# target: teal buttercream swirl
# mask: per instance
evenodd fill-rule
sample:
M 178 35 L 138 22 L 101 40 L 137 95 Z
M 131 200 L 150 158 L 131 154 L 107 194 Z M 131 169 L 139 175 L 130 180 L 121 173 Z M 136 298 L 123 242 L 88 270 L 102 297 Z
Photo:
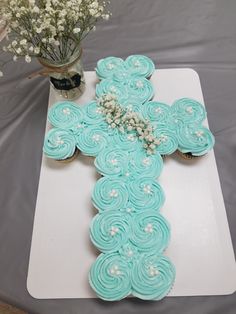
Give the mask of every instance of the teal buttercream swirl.
M 113 77 L 114 73 L 117 73 L 117 71 L 125 71 L 125 67 L 124 62 L 121 58 L 113 57 L 106 57 L 108 58 L 101 59 L 97 62 L 96 73 L 97 75 L 100 79 L 111 78 Z
M 172 114 L 185 124 L 193 123 L 193 122 L 197 123 L 201 123 L 206 117 L 206 111 L 203 105 L 197 101 L 192 99 L 187 98 L 183 98 L 174 102 L 172 106 L 171 107 L 171 114 Z
M 127 89 L 126 86 L 119 82 L 109 79 L 105 79 L 100 82 L 100 83 L 96 85 L 96 96 L 99 97 L 103 96 L 105 94 L 112 94 L 116 96 L 118 101 L 121 102 L 127 99 L 128 97 Z
M 58 160 L 61 160 L 66 159 L 70 157 L 74 154 L 76 147 L 76 143 L 74 135 L 68 130 L 61 129 L 57 128 L 53 128 L 46 134 L 44 142 L 43 150 L 47 157 Z
M 213 148 L 215 141 L 214 137 L 210 130 L 204 127 L 200 126 L 187 125 L 182 128 L 180 128 L 177 132 L 178 140 L 179 144 L 178 149 L 183 153 L 190 153 L 195 156 L 201 156 L 205 154 L 210 150 Z
M 116 210 L 109 210 L 98 214 L 93 218 L 90 229 L 90 237 L 94 245 L 101 251 L 105 253 L 109 253 L 117 251 L 127 242 L 130 234 L 130 227 L 131 223 L 130 219 L 130 215 L 126 214 Z
M 125 61 L 125 65 L 128 70 L 133 74 L 146 77 L 146 78 L 150 78 L 153 73 L 155 69 L 155 66 L 152 60 L 149 58 L 145 56 L 141 55 L 130 55 Z
M 96 158 L 94 163 L 96 168 L 99 173 L 105 176 L 125 176 L 125 174 L 128 170 L 128 161 L 129 155 L 127 151 L 121 150 L 119 146 L 113 146 L 106 148 L 101 151 Z
M 131 79 L 132 75 L 129 70 L 122 69 L 117 71 L 113 74 L 113 80 L 116 81 L 120 82 L 125 85 L 126 83 L 127 85 L 128 80 Z
M 128 111 L 141 112 L 142 108 L 142 103 L 137 100 L 133 99 L 130 99 L 122 101 L 123 102 L 119 104 Z
M 75 126 L 76 125 L 82 121 L 84 116 L 83 113 L 82 109 L 76 104 L 72 102 L 68 101 L 61 101 L 63 102 L 58 102 L 53 105 L 49 110 L 48 115 L 48 120 L 51 124 L 52 126 L 57 127 L 63 129 L 68 129 Z
M 165 123 L 166 125 L 170 112 L 170 106 L 169 106 L 166 104 L 160 102 L 154 101 L 150 101 L 145 103 L 144 102 L 142 109 L 142 114 L 144 118 L 149 120 L 152 122 L 160 123 L 163 124 Z
M 92 101 L 84 106 L 83 109 L 85 118 L 84 119 L 84 123 L 91 125 L 98 124 L 105 120 L 103 114 L 102 115 L 102 110 L 100 106 L 99 107 L 96 101 Z
M 164 193 L 161 187 L 154 179 L 144 177 L 140 177 L 133 180 L 128 184 L 129 199 L 130 203 L 132 203 L 137 210 L 154 210 L 158 211 L 162 206 L 163 205 L 165 200 Z
M 128 195 L 127 186 L 123 179 L 118 178 L 104 177 L 103 177 L 96 182 L 93 192 L 92 196 L 92 200 L 94 205 L 99 211 L 110 210 L 118 210 L 126 207 L 126 206 L 128 199 Z
M 109 141 L 109 137 L 106 131 L 107 130 L 101 129 L 99 125 L 97 126 L 93 125 L 95 126 L 90 126 L 85 129 L 82 133 L 78 135 L 77 140 L 77 147 L 81 150 L 84 155 L 95 156 L 97 156 L 100 151 L 106 147 Z
M 114 143 L 122 149 L 128 151 L 137 151 L 141 149 L 142 147 L 142 142 L 139 140 L 135 131 L 129 131 L 131 132 L 127 132 L 121 133 L 123 132 L 118 132 L 116 136 L 114 136 Z
M 159 144 L 157 146 L 157 151 L 162 155 L 169 155 L 176 151 L 178 147 L 178 140 L 174 132 L 169 129 L 166 125 L 162 124 L 158 124 L 157 127 L 154 132 L 155 137 L 159 140 Z
M 132 283 L 132 294 L 137 297 L 144 300 L 159 300 L 166 296 L 169 292 L 173 285 L 175 278 L 175 270 L 174 266 L 168 258 L 157 253 L 149 252 L 151 253 L 142 254 L 140 258 L 134 265 L 132 269 L 131 281 Z
M 137 246 L 140 251 L 148 252 L 155 251 L 161 253 L 165 250 L 169 242 L 170 236 L 170 230 L 169 225 L 162 215 L 153 210 L 146 210 L 134 215 L 133 216 L 132 227 L 132 231 L 130 235 L 130 240 L 133 244 Z
M 146 177 L 155 178 L 159 177 L 161 173 L 163 166 L 163 161 L 159 153 L 157 152 L 154 154 L 150 155 L 149 156 L 145 150 L 138 150 L 131 153 L 130 156 L 129 171 L 133 176 L 142 175 Z
M 141 103 L 144 103 L 152 99 L 154 95 L 154 90 L 153 86 L 151 82 L 145 78 L 139 77 L 134 77 L 136 78 L 132 78 L 128 81 L 127 86 L 128 94 L 130 95 L 130 99 L 135 100 Z
M 117 301 L 128 296 L 131 292 L 131 288 L 130 271 L 129 265 L 126 259 L 118 253 L 111 253 L 107 254 L 102 253 L 98 257 L 94 264 L 92 266 L 90 270 L 89 277 L 89 281 L 91 286 L 98 296 L 102 299 L 108 301 Z

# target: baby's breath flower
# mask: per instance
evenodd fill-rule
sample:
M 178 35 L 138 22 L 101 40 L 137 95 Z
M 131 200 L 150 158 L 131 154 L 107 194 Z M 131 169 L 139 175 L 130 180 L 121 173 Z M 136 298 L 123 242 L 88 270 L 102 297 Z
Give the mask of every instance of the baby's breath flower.
M 31 57 L 28 55 L 25 56 L 25 61 L 28 63 L 32 62 L 31 61 Z

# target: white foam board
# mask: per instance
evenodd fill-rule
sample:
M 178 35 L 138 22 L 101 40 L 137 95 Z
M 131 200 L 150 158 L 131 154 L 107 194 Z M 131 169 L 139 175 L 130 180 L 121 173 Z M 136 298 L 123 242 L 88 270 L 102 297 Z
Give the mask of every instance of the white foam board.
M 214 154 L 213 151 L 200 159 L 194 161 L 184 161 L 176 156 L 166 158 L 163 172 L 159 181 L 165 190 L 166 200 L 162 213 L 171 224 L 171 241 L 166 253 L 171 259 L 175 265 L 177 274 L 175 284 L 169 296 L 217 295 L 230 294 L 236 290 L 236 265 L 230 235 Z M 50 160 L 43 156 L 41 170 L 35 216 L 27 284 L 29 293 L 36 298 L 89 298 L 96 297 L 88 283 L 88 272 L 98 253 L 90 242 L 89 237 L 89 227 L 91 219 L 97 213 L 91 203 L 91 192 L 98 177 L 93 164 L 93 158 L 84 157 L 80 154 L 78 158 L 69 164 L 63 164 Z M 196 72 L 191 69 L 169 69 L 156 71 L 151 79 L 156 91 L 154 99 L 171 104 L 174 100 L 184 97 L 191 97 L 203 103 L 203 97 L 199 78 Z M 94 72 L 85 72 L 87 86 L 86 93 L 77 101 L 82 105 L 94 98 L 95 92 L 96 77 Z M 49 101 L 49 106 L 59 99 L 51 89 Z

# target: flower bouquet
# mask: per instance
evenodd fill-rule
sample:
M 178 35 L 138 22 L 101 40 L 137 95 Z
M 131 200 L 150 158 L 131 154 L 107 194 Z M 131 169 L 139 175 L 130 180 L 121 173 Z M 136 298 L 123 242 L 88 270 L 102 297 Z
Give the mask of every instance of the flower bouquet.
M 17 61 L 18 57 L 24 57 L 26 62 L 31 62 L 32 57 L 36 57 L 44 69 L 37 74 L 48 75 L 53 86 L 64 98 L 71 99 L 79 97 L 83 92 L 85 87 L 85 83 L 81 58 L 82 53 L 81 42 L 91 30 L 95 30 L 95 25 L 99 19 L 109 19 L 110 13 L 107 9 L 108 1 L 91 0 L 1 0 L 0 9 L 0 15 L 4 21 L 7 29 L 7 38 L 8 44 L 2 49 L 13 54 L 13 60 Z

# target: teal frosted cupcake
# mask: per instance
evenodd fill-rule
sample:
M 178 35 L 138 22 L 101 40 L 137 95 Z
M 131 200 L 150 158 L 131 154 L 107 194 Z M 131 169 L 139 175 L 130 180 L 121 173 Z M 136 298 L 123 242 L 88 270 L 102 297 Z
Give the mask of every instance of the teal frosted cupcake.
M 46 156 L 53 159 L 60 161 L 69 161 L 76 156 L 76 143 L 74 135 L 68 130 L 61 129 L 57 128 L 53 128 L 46 134 L 44 142 L 43 150 Z
M 174 132 L 169 129 L 168 128 L 166 125 L 162 124 L 158 124 L 156 129 L 154 130 L 154 134 L 157 139 L 159 140 L 159 144 L 158 144 L 156 149 L 158 153 L 164 156 L 167 155 L 169 155 L 176 151 L 178 147 L 178 140 Z
M 132 269 L 131 277 L 132 289 L 132 294 L 137 297 L 144 300 L 160 300 L 166 296 L 172 288 L 175 278 L 175 270 L 174 266 L 168 258 L 164 256 L 154 252 L 149 252 L 141 255 L 140 259 L 135 263 Z
M 104 253 L 100 254 L 95 262 L 92 266 L 90 270 L 89 277 L 89 282 L 92 288 L 101 299 L 108 301 L 118 301 L 128 296 L 131 292 L 131 271 L 127 259 L 116 252 L 106 254 Z
M 49 109 L 48 114 L 48 120 L 51 124 L 52 126 L 57 127 L 63 129 L 69 129 L 76 126 L 77 125 L 83 121 L 84 115 L 82 109 L 75 104 L 75 103 L 68 101 L 61 101 L 63 102 L 58 102 L 56 103 Z
M 115 146 L 111 145 L 111 146 L 104 149 L 100 152 L 96 158 L 94 163 L 96 168 L 98 172 L 104 176 L 119 177 L 125 177 L 128 170 L 129 154 L 128 152 L 121 149 L 120 146 Z
M 105 79 L 100 82 L 100 83 L 96 85 L 96 95 L 98 98 L 104 95 L 105 94 L 111 94 L 116 96 L 119 103 L 120 102 L 121 102 L 128 99 L 128 95 L 126 86 L 119 82 L 109 79 Z
M 187 125 L 177 131 L 178 141 L 178 151 L 183 154 L 183 157 L 187 158 L 185 159 L 190 159 L 194 157 L 199 157 L 204 155 L 207 153 L 213 148 L 215 141 L 214 137 L 210 130 L 204 127 L 199 125 L 199 126 L 194 125 L 190 124 L 192 125 Z
M 92 156 L 97 156 L 99 153 L 101 151 L 106 147 L 110 140 L 110 138 L 107 132 L 104 128 L 99 125 L 97 126 L 93 125 L 88 127 L 81 133 L 76 137 L 76 145 L 79 150 L 85 155 Z
M 127 183 L 128 189 L 128 193 L 129 201 L 135 208 L 138 212 L 138 210 L 142 211 L 147 210 L 154 210 L 158 211 L 163 206 L 165 199 L 164 193 L 163 190 L 159 184 L 153 179 L 145 177 L 139 177 Z
M 152 60 L 149 58 L 143 55 L 130 55 L 125 61 L 125 65 L 126 67 L 130 72 L 131 73 L 138 76 L 142 76 L 148 78 L 150 78 L 153 73 L 155 69 L 155 66 Z
M 196 100 L 188 98 L 183 98 L 174 102 L 172 106 L 171 107 L 171 113 L 175 116 L 185 124 L 196 123 L 200 124 L 199 123 L 203 122 L 206 118 L 206 111 L 204 106 Z
M 121 58 L 113 57 L 111 57 L 113 56 L 102 59 L 100 59 L 97 64 L 96 71 L 96 73 L 99 79 L 101 79 L 112 78 L 114 73 L 115 73 L 118 71 L 125 71 L 125 67 L 124 62 Z
M 134 100 L 143 104 L 144 103 L 152 99 L 154 95 L 154 90 L 153 86 L 151 82 L 145 78 L 141 77 L 133 77 L 128 81 L 127 86 L 128 96 L 129 94 L 130 99 Z
M 96 101 L 91 101 L 83 107 L 84 117 L 84 123 L 88 124 L 89 125 L 99 124 L 106 119 L 103 116 L 101 107 L 100 107 Z
M 142 175 L 146 177 L 149 177 L 154 179 L 160 176 L 163 166 L 163 161 L 159 153 L 158 152 L 154 154 L 148 155 L 146 151 L 144 150 L 140 150 L 139 152 L 135 151 L 130 154 L 129 169 L 130 177 L 132 177 Z
M 106 253 L 110 253 L 118 251 L 121 247 L 127 243 L 130 236 L 131 230 L 130 232 L 131 226 L 131 220 L 130 215 L 126 214 L 116 210 L 110 210 L 97 214 L 93 219 L 90 228 L 90 236 L 91 240 L 96 247 L 102 252 Z
M 164 217 L 153 210 L 146 210 L 134 215 L 133 214 L 131 228 L 132 232 L 130 234 L 130 241 L 137 247 L 140 252 L 155 252 L 162 253 L 167 247 L 169 242 L 170 236 L 170 228 L 168 222 L 164 218 Z
M 170 106 L 169 106 L 166 104 L 160 102 L 154 101 L 151 101 L 144 103 L 142 107 L 142 114 L 144 118 L 149 120 L 152 122 L 154 122 L 154 125 L 159 123 L 164 124 L 164 123 L 167 124 L 168 118 L 170 114 Z
M 103 177 L 96 182 L 93 192 L 92 196 L 92 200 L 95 207 L 101 212 L 107 210 L 119 210 L 126 207 L 128 200 L 128 196 L 127 185 L 123 179 L 119 178 Z

